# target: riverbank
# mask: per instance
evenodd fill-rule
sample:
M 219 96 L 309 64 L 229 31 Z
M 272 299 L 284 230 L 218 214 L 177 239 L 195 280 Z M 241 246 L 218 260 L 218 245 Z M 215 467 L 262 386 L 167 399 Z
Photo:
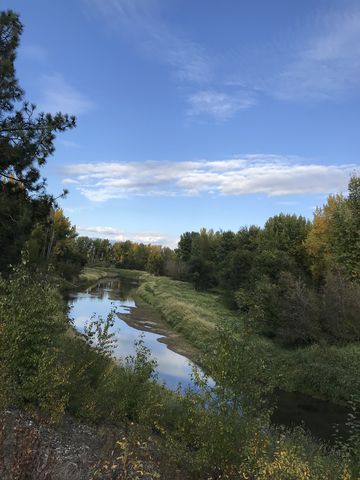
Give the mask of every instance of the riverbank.
M 66 296 L 69 292 L 77 290 L 81 290 L 90 287 L 100 280 L 104 278 L 115 278 L 119 277 L 121 270 L 115 267 L 95 266 L 87 266 L 81 271 L 80 275 L 71 281 L 57 275 L 52 275 L 52 279 L 59 289 L 62 294 Z
M 265 338 L 258 335 L 251 335 L 250 339 L 266 357 L 271 367 L 271 382 L 278 388 L 291 392 L 295 391 L 343 405 L 357 397 L 360 390 L 360 374 L 358 366 L 360 359 L 360 344 L 354 344 L 345 346 L 313 345 L 308 347 L 292 349 L 286 349 Z M 166 277 L 157 277 L 144 272 L 121 270 L 121 275 L 139 281 L 138 296 L 159 311 L 166 322 L 176 331 L 182 334 L 192 345 L 201 350 L 206 342 L 213 334 L 216 326 L 232 321 L 239 321 L 235 312 L 230 310 L 223 301 L 220 294 L 209 292 L 196 292 L 189 283 L 172 280 Z
M 87 424 L 74 417 L 65 415 L 57 425 L 49 425 L 38 413 L 15 410 L 8 410 L 0 414 L 0 476 L 2 480 L 27 479 L 43 480 L 47 479 L 66 480 L 96 479 L 101 480 L 119 478 L 152 480 L 158 478 L 181 480 L 190 479 L 189 474 L 185 468 L 180 469 L 168 464 L 168 459 L 164 453 L 164 447 L 159 436 L 153 434 L 150 429 L 124 420 L 122 424 L 112 425 Z
M 358 456 L 351 444 L 347 449 L 333 448 L 312 439 L 300 429 L 289 431 L 272 427 L 268 424 L 266 412 L 239 410 L 239 403 L 219 398 L 218 390 L 203 389 L 197 393 L 190 389 L 180 395 L 163 388 L 152 374 L 154 366 L 146 348 L 140 344 L 138 352 L 123 365 L 116 364 L 103 348 L 94 348 L 80 336 L 68 336 L 66 332 L 67 320 L 57 291 L 40 279 L 37 284 L 33 276 L 21 274 L 18 280 L 5 285 L 1 313 L 4 320 L 4 346 L 12 349 L 2 357 L 10 360 L 3 365 L 2 372 L 7 372 L 5 388 L 1 393 L 6 418 L 0 418 L 0 452 L 6 455 L 0 455 L 0 477 L 5 480 L 19 478 L 56 478 L 63 480 L 122 478 L 184 478 L 199 479 L 240 478 L 273 479 L 356 480 L 359 472 Z M 23 365 L 24 347 L 47 354 L 48 362 L 36 364 L 24 375 L 21 384 L 17 373 Z M 101 452 L 109 431 L 113 432 L 115 445 L 108 456 Z M 132 444 L 131 432 L 141 432 Z M 87 468 L 94 465 L 96 470 L 87 476 Z M 53 468 L 67 468 L 52 475 Z M 35 414 L 35 418 L 27 417 L 29 409 Z M 105 437 L 97 437 L 98 433 L 105 432 Z M 16 404 L 20 417 L 14 410 Z M 37 421 L 38 414 L 44 421 Z M 26 323 L 22 320 L 26 311 Z M 56 465 L 51 463 L 54 457 Z
M 121 271 L 119 268 L 114 267 L 93 266 L 89 267 L 85 267 L 79 276 L 79 281 L 76 287 L 79 288 L 85 288 L 86 286 L 90 286 L 100 280 L 104 278 L 116 278 L 120 275 Z

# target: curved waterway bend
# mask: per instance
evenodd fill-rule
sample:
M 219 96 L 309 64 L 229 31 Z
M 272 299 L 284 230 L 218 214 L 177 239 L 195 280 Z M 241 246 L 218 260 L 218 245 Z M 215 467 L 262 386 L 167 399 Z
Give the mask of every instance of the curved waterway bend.
M 171 343 L 171 334 L 160 317 L 150 308 L 144 305 L 140 306 L 136 305 L 132 292 L 136 286 L 128 281 L 110 280 L 103 280 L 93 287 L 84 292 L 78 292 L 70 295 L 70 301 L 71 309 L 70 316 L 74 321 L 74 326 L 78 331 L 83 332 L 85 323 L 94 315 L 105 319 L 111 310 L 115 307 L 116 317 L 112 331 L 116 336 L 116 346 L 113 353 L 115 358 L 122 359 L 129 355 L 135 355 L 135 343 L 141 335 L 145 345 L 151 351 L 151 355 L 157 362 L 156 371 L 159 381 L 165 383 L 168 388 L 175 389 L 180 383 L 183 389 L 191 384 L 192 362 L 185 356 L 170 349 L 167 340 Z M 181 353 L 184 350 L 180 348 Z
M 72 308 L 70 315 L 74 320 L 74 325 L 79 332 L 83 331 L 84 325 L 93 315 L 105 318 L 114 306 L 118 314 L 112 331 L 116 334 L 117 345 L 114 352 L 115 357 L 120 358 L 135 354 L 134 342 L 139 339 L 139 334 L 143 335 L 144 344 L 150 349 L 152 356 L 158 363 L 156 371 L 160 382 L 164 382 L 169 389 L 176 389 L 180 383 L 183 389 L 191 385 L 192 363 L 189 359 L 191 355 L 191 349 L 181 337 L 172 331 L 152 308 L 144 304 L 137 305 L 134 299 L 136 284 L 123 279 L 109 280 L 101 280 L 97 285 L 84 292 L 78 292 L 71 295 L 69 302 Z M 348 410 L 344 408 L 325 401 L 318 400 L 306 395 L 279 391 L 276 395 L 275 400 L 277 407 L 272 418 L 273 423 L 291 426 L 303 424 L 315 436 L 328 441 L 332 440 L 335 425 L 339 425 L 339 430 L 346 438 L 347 432 L 345 426 Z

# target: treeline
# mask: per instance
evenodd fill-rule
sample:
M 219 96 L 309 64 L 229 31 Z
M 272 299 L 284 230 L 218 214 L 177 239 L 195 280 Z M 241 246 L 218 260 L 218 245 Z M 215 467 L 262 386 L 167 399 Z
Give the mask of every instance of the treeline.
M 128 240 L 126 241 L 111 242 L 106 239 L 90 238 L 85 236 L 81 236 L 76 239 L 75 246 L 76 250 L 81 256 L 83 261 L 89 265 L 101 263 L 107 265 L 114 265 L 120 268 L 142 270 L 147 271 L 156 275 L 162 275 L 167 273 L 170 264 L 176 260 L 175 252 L 168 247 L 132 242 Z
M 301 345 L 322 341 L 342 343 L 360 341 L 360 179 L 356 174 L 349 180 L 348 195 L 331 195 L 323 207 L 316 209 L 312 223 L 301 216 L 280 214 L 269 219 L 262 228 L 253 226 L 240 229 L 237 233 L 205 231 L 187 232 L 181 236 L 177 252 L 178 258 L 186 264 L 188 271 L 187 278 L 198 290 L 218 286 L 231 295 L 248 325 L 255 330 L 288 345 Z
M 331 343 L 344 343 L 360 341 L 360 178 L 354 174 L 350 179 L 347 196 L 338 194 L 329 196 L 324 206 L 316 209 L 312 222 L 301 216 L 281 214 L 269 218 L 263 228 L 253 226 L 241 228 L 238 232 L 200 229 L 200 232 L 186 232 L 181 235 L 177 249 L 133 243 L 129 241 L 111 244 L 108 240 L 94 240 L 79 236 L 76 243 L 88 262 L 106 261 L 122 268 L 145 270 L 151 273 L 191 282 L 197 290 L 220 289 L 239 311 L 244 321 L 254 330 L 289 346 L 303 345 L 324 341 Z

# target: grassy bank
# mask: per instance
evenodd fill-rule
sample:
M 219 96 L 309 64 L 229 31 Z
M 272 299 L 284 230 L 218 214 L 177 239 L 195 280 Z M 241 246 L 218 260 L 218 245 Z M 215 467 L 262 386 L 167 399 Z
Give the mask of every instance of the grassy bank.
M 138 291 L 140 297 L 159 311 L 169 324 L 177 331 L 181 333 L 198 347 L 202 346 L 204 341 L 210 338 L 214 331 L 216 325 L 220 322 L 226 322 L 231 319 L 235 318 L 234 313 L 227 309 L 222 303 L 220 294 L 196 292 L 190 284 L 183 282 L 172 280 L 166 277 L 156 277 L 149 275 L 142 275 L 140 278 L 141 284 Z
M 89 267 L 85 267 L 79 276 L 80 286 L 84 284 L 89 284 L 94 283 L 103 278 L 111 278 L 118 277 L 120 273 L 120 269 L 114 267 L 94 266 Z
M 53 281 L 57 284 L 59 289 L 62 293 L 66 295 L 67 293 L 75 290 L 79 290 L 87 288 L 100 280 L 104 278 L 114 278 L 118 277 L 120 273 L 120 269 L 115 267 L 99 266 L 86 266 L 81 272 L 79 276 L 71 281 L 65 279 L 55 274 L 52 275 Z
M 360 358 L 360 344 L 344 346 L 314 345 L 309 347 L 294 349 L 286 349 L 263 337 L 253 334 L 250 339 L 267 358 L 271 367 L 271 379 L 275 386 L 290 391 L 297 391 L 308 394 L 340 404 L 347 402 L 358 395 L 360 388 L 360 372 L 358 367 Z M 201 349 L 206 341 L 212 336 L 216 325 L 232 321 L 237 319 L 236 313 L 230 310 L 222 300 L 221 295 L 209 292 L 196 292 L 190 284 L 173 280 L 166 277 L 157 277 L 141 272 L 121 271 L 129 277 L 138 279 L 140 283 L 138 294 L 143 300 L 152 305 L 175 330 L 179 332 L 197 348 Z

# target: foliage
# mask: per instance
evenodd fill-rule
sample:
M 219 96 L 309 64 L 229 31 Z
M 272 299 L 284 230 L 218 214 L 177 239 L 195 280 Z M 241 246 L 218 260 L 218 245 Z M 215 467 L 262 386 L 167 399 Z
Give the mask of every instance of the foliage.
M 323 336 L 331 342 L 343 342 L 341 343 L 360 341 L 360 284 L 356 282 L 351 282 L 340 270 L 329 270 L 326 275 L 325 279 L 325 283 L 322 289 L 322 294 L 320 298 L 321 306 L 321 325 L 323 332 Z
M 149 249 L 148 257 L 146 265 L 146 270 L 151 273 L 157 275 L 161 275 L 163 272 L 164 262 L 161 253 L 161 248 L 159 247 L 150 246 Z
M 360 333 L 359 315 L 360 307 L 360 289 L 357 283 L 349 281 L 347 277 L 338 270 L 327 272 L 323 287 L 318 291 L 310 287 L 300 278 L 294 277 L 291 273 L 285 272 L 281 273 L 276 283 L 264 276 L 256 284 L 253 292 L 244 293 L 244 290 L 240 290 L 237 295 L 238 302 L 244 302 L 247 306 L 245 321 L 251 323 L 258 332 L 278 340 L 286 345 L 297 346 L 323 341 L 330 343 L 342 343 L 360 341 Z M 240 305 L 240 309 L 245 307 Z
M 176 281 L 163 277 L 156 277 L 139 273 L 141 284 L 138 290 L 139 296 L 154 307 L 172 327 L 203 352 L 205 345 L 213 341 L 217 326 L 225 327 L 231 324 L 239 335 L 246 335 L 247 345 L 250 351 L 254 349 L 270 369 L 269 376 L 264 385 L 268 383 L 285 390 L 302 392 L 339 403 L 347 402 L 360 388 L 359 362 L 360 348 L 358 343 L 343 345 L 337 341 L 333 346 L 323 341 L 311 345 L 294 348 L 286 348 L 258 333 L 266 324 L 263 317 L 264 313 L 259 297 L 245 289 L 237 292 L 239 307 L 238 313 L 232 310 L 224 303 L 221 295 L 213 292 L 196 292 L 188 283 Z M 263 290 L 270 282 L 264 280 Z M 240 373 L 242 369 L 237 369 L 234 374 Z M 235 368 L 237 363 L 233 362 Z
M 360 277 L 360 184 L 358 176 L 354 175 L 350 179 L 348 188 L 349 194 L 347 198 L 342 195 L 330 195 L 325 205 L 315 211 L 313 223 L 312 227 L 306 240 L 306 248 L 312 259 L 312 267 L 314 274 L 321 279 L 326 275 L 326 270 L 335 263 L 345 270 L 349 277 L 358 281 Z
M 68 280 L 72 280 L 78 276 L 85 263 L 85 259 L 82 254 L 77 248 L 75 240 L 77 236 L 75 227 L 71 225 L 70 221 L 63 213 L 62 209 L 53 209 L 49 214 L 46 224 L 42 223 L 38 223 L 33 229 L 30 237 L 26 244 L 26 256 L 30 264 L 34 268 L 41 268 L 46 270 L 50 266 L 57 275 Z
M 0 271 L 9 272 L 9 265 L 18 263 L 25 242 L 29 237 L 34 223 L 45 222 L 56 200 L 45 192 L 45 179 L 41 178 L 39 168 L 45 164 L 48 157 L 54 153 L 54 144 L 55 134 L 75 127 L 75 118 L 59 113 L 55 115 L 41 113 L 37 114 L 35 105 L 29 103 L 23 99 L 24 93 L 18 84 L 15 74 L 14 64 L 20 36 L 22 32 L 22 25 L 17 14 L 10 11 L 0 13 L 0 150 L 1 163 L 0 172 L 0 222 L 1 226 L 0 241 L 0 249 L 2 253 L 0 263 Z
M 295 278 L 291 273 L 281 272 L 277 283 L 271 282 L 266 276 L 257 282 L 255 288 L 251 305 L 249 308 L 249 319 L 256 318 L 260 332 L 264 334 L 275 338 L 288 345 L 305 345 L 318 339 L 320 327 L 319 322 L 318 301 L 315 293 L 300 279 Z
M 183 396 L 177 399 L 176 407 L 171 409 L 171 420 L 167 419 L 164 432 L 168 453 L 172 462 L 186 464 L 193 478 L 215 479 L 250 478 L 265 480 L 279 479 L 290 480 L 305 480 L 309 479 L 328 480 L 343 480 L 356 479 L 360 469 L 357 444 L 352 441 L 347 444 L 341 443 L 332 449 L 316 442 L 300 428 L 291 431 L 269 427 L 265 416 L 253 415 L 255 409 L 244 412 L 239 403 L 234 403 L 233 393 L 228 390 L 229 397 L 219 392 L 219 387 L 210 385 L 200 377 L 196 375 L 198 388 L 196 392 L 190 390 Z
M 93 468 L 90 479 L 93 480 L 112 480 L 116 479 L 145 478 L 158 479 L 162 478 L 160 473 L 153 460 L 149 446 L 149 441 L 142 438 L 138 439 L 132 434 L 130 438 L 124 436 L 117 441 L 108 458 L 100 460 Z
M 141 339 L 137 344 L 136 356 L 125 359 L 122 366 L 117 365 L 113 360 L 111 355 L 114 344 L 114 335 L 112 329 L 115 314 L 111 311 L 106 319 L 92 319 L 85 331 L 84 338 L 71 332 L 65 304 L 47 276 L 28 271 L 26 265 L 17 269 L 8 280 L 0 280 L 0 372 L 2 388 L 0 394 L 1 406 L 36 406 L 56 420 L 67 410 L 89 419 L 110 418 L 115 421 L 126 417 L 135 419 L 146 411 L 146 399 L 154 387 L 148 380 L 152 378 L 155 365 Z
M 70 412 L 87 420 L 98 422 L 109 421 L 117 423 L 125 419 L 132 420 L 145 420 L 151 423 L 156 420 L 149 414 L 149 409 L 153 408 L 156 417 L 155 407 L 158 401 L 159 387 L 155 386 L 153 375 L 156 364 L 150 357 L 149 350 L 145 347 L 141 337 L 136 343 L 136 354 L 124 359 L 119 363 L 113 359 L 112 352 L 115 345 L 114 333 L 112 329 L 114 318 L 114 312 L 110 312 L 106 319 L 98 318 L 93 318 L 85 330 L 84 336 L 67 336 L 63 344 L 64 355 L 70 366 L 70 375 L 71 381 L 68 388 L 69 397 L 68 408 Z
M 29 403 L 35 404 L 45 411 L 49 411 L 52 415 L 57 416 L 63 412 L 67 399 L 66 387 L 68 383 L 68 369 L 61 360 L 60 338 L 64 335 L 68 325 L 64 304 L 58 293 L 51 285 L 48 278 L 31 276 L 27 273 L 25 268 L 21 267 L 6 281 L 0 279 L 0 349 L 1 401 L 2 405 L 14 405 L 23 406 Z
M 85 323 L 83 336 L 87 344 L 97 350 L 102 355 L 110 358 L 116 345 L 115 333 L 111 329 L 113 328 L 115 321 L 116 309 L 113 308 L 104 320 L 101 316 L 96 317 L 94 314 L 89 321 Z
M 306 272 L 308 268 L 309 262 L 305 249 L 304 242 L 311 226 L 310 222 L 301 216 L 280 214 L 268 219 L 264 227 L 261 240 L 264 245 L 262 248 L 271 251 L 278 251 L 294 260 L 295 264 L 300 272 Z

